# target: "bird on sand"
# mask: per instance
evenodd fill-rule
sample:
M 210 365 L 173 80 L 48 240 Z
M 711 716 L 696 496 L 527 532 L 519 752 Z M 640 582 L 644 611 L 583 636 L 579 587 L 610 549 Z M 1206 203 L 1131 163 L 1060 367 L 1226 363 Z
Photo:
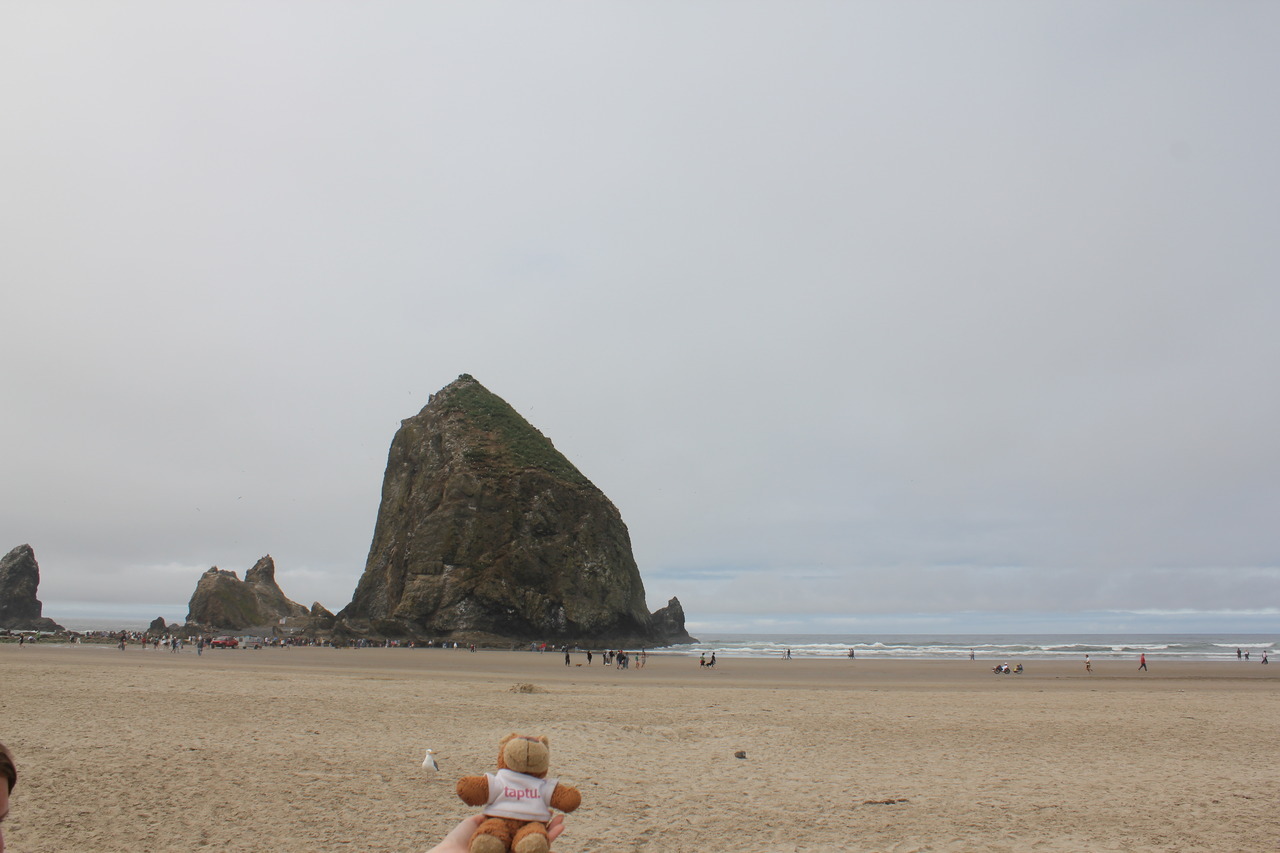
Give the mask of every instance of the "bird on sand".
M 435 757 L 437 753 L 435 750 L 428 748 L 422 765 L 423 769 L 427 769 L 439 772 L 439 766 Z

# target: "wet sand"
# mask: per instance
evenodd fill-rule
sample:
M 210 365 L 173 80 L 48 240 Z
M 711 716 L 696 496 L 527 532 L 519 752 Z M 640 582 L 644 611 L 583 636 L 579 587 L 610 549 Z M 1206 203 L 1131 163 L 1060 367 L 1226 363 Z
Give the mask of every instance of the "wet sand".
M 1031 661 L 1021 676 L 995 676 L 992 661 L 786 660 L 720 659 L 715 671 L 700 670 L 694 658 L 651 655 L 644 670 L 563 665 L 563 654 L 397 649 L 274 649 L 169 653 L 102 646 L 21 648 L 0 644 L 0 736 L 17 754 L 21 774 L 6 832 L 10 853 L 109 853 L 113 851 L 423 851 L 470 811 L 453 793 L 456 777 L 491 770 L 499 738 L 510 730 L 550 736 L 555 774 L 583 790 L 583 807 L 569 817 L 556 851 L 1115 851 L 1252 851 L 1280 849 L 1280 822 L 1276 815 L 1280 666 L 1150 661 L 1150 672 L 1136 672 L 1137 661 L 1097 661 L 1090 677 L 1080 663 Z M 430 775 L 419 767 L 427 746 L 438 750 L 442 773 Z M 512 692 L 518 684 L 534 684 L 539 692 Z

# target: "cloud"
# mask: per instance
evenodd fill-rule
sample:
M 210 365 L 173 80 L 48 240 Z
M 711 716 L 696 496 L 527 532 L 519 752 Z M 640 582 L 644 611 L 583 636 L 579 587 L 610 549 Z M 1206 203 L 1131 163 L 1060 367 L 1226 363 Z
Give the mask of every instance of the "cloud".
M 11 81 L 0 161 L 11 165 L 0 213 L 6 327 L 0 339 L 3 461 L 0 537 L 37 548 L 46 600 L 73 600 L 83 587 L 106 601 L 185 600 L 194 586 L 155 566 L 247 568 L 265 552 L 275 555 L 286 595 L 337 609 L 348 601 L 368 552 L 387 447 L 398 423 L 462 371 L 473 374 L 543 430 L 623 511 L 652 598 L 678 592 L 691 615 L 830 608 L 879 614 L 1202 606 L 1226 614 L 1276 591 L 1280 456 L 1270 435 L 1280 404 L 1267 390 L 1280 356 L 1273 219 L 1280 126 L 1266 109 L 1276 11 L 1263 6 L 1079 9 L 1071 5 L 938 7 L 923 17 L 905 6 L 694 6 L 653 15 L 628 7 L 358 9 L 324 3 L 301 16 L 284 7 L 131 4 L 105 12 L 25 5 L 0 11 L 0 74 Z

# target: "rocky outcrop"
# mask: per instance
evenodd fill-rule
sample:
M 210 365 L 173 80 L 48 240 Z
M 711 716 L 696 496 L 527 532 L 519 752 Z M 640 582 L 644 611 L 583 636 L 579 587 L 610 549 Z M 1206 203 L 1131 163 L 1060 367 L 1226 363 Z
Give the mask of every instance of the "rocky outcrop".
M 37 631 L 64 631 L 60 625 L 42 615 L 43 605 L 37 597 L 39 582 L 39 567 L 32 548 L 28 543 L 14 548 L 0 561 L 0 628 Z
M 168 632 L 168 627 L 163 617 L 158 617 L 149 624 L 147 634 L 162 635 Z
M 331 630 L 334 626 L 336 618 L 334 614 L 318 602 L 314 602 L 309 612 L 307 626 L 309 631 L 326 631 Z
M 212 567 L 202 575 L 190 600 L 187 623 L 213 629 L 238 630 L 276 624 L 282 619 L 309 615 L 307 608 L 287 598 L 275 581 L 275 565 L 270 555 L 260 559 L 247 573 L 242 582 L 235 572 Z
M 677 597 L 672 597 L 666 606 L 655 611 L 651 616 L 654 632 L 666 639 L 668 643 L 697 643 L 697 639 L 688 634 L 685 625 L 685 616 L 682 606 Z
M 366 566 L 350 604 L 338 614 L 339 629 L 399 636 L 421 636 L 479 640 L 586 642 L 610 645 L 658 645 L 668 643 L 671 629 L 684 638 L 683 620 L 674 630 L 675 614 L 657 624 L 647 611 L 643 583 L 633 556 L 628 531 L 617 508 L 550 441 L 504 401 L 465 374 L 433 396 L 417 415 L 403 421 L 391 444 L 376 527 Z

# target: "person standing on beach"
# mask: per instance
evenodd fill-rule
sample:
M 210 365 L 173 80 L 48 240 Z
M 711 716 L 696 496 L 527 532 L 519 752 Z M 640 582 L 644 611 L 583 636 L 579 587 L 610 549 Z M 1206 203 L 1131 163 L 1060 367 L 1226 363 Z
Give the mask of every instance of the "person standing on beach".
M 1092 668 L 1090 656 L 1086 653 L 1085 660 L 1085 667 L 1087 673 L 1091 674 Z
M 570 653 L 566 648 L 564 659 L 565 666 L 571 666 L 571 658 Z
M 1139 670 L 1144 671 L 1148 671 L 1145 653 L 1140 653 L 1140 663 Z

